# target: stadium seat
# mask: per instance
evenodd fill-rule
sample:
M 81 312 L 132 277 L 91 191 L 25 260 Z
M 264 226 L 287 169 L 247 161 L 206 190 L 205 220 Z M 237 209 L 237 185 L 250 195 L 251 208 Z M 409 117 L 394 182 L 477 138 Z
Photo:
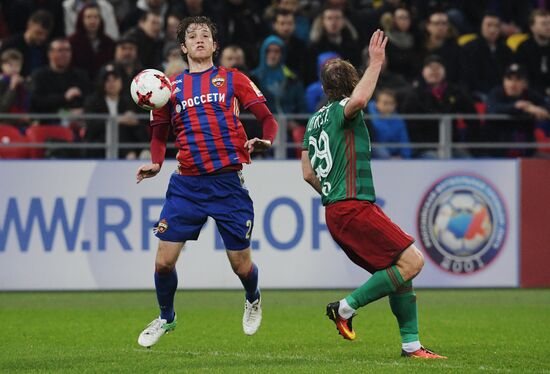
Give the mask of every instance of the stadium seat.
M 292 139 L 294 143 L 296 143 L 301 144 L 303 140 L 305 133 L 306 130 L 305 126 L 296 126 L 292 131 Z M 301 147 L 296 148 L 296 158 L 300 159 L 302 151 Z
M 543 127 L 548 127 L 546 126 L 538 126 L 535 130 L 535 137 L 536 141 L 541 145 L 538 148 L 538 152 L 542 154 L 549 155 L 550 155 L 550 133 Z
M 473 33 L 469 33 L 471 34 L 465 34 L 458 37 L 457 42 L 459 46 L 463 46 L 477 38 L 477 34 Z
M 74 138 L 72 130 L 68 128 L 62 126 L 54 125 L 39 125 L 37 126 L 31 126 L 26 130 L 26 134 L 29 142 L 34 143 L 44 143 L 50 140 L 62 141 L 72 143 Z M 30 151 L 30 158 L 44 158 L 45 152 L 45 148 L 32 148 Z
M 27 138 L 23 135 L 20 132 L 17 128 L 11 125 L 5 124 L 0 124 L 0 144 L 19 143 L 24 143 L 28 142 Z M 7 148 L 0 147 L 0 158 L 7 159 L 12 159 L 29 158 L 29 149 L 25 147 L 11 147 Z
M 520 33 L 516 34 L 513 34 L 508 37 L 506 43 L 509 48 L 514 52 L 516 52 L 520 44 L 522 43 L 529 38 L 529 35 L 525 33 Z

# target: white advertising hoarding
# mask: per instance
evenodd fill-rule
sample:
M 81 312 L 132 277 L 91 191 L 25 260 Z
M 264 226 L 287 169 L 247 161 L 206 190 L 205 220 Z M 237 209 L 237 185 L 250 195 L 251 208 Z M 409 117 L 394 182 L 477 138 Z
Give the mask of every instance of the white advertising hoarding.
M 137 289 L 152 288 L 156 241 L 151 228 L 158 219 L 170 174 L 176 163 L 167 162 L 158 176 L 136 185 L 134 176 L 140 162 L 118 161 L 2 161 L 0 168 L 0 290 Z M 518 163 L 514 161 L 374 161 L 373 168 L 378 201 L 390 218 L 417 239 L 417 246 L 425 253 L 426 265 L 415 281 L 417 287 L 518 287 Z M 255 205 L 255 222 L 252 237 L 253 257 L 260 269 L 260 285 L 264 288 L 354 288 L 368 279 L 368 273 L 352 264 L 332 240 L 327 230 L 320 198 L 302 179 L 299 161 L 259 161 L 245 167 L 244 176 Z M 205 226 L 198 241 L 188 243 L 177 265 L 181 288 L 240 288 L 240 282 L 232 273 L 220 240 L 210 220 Z

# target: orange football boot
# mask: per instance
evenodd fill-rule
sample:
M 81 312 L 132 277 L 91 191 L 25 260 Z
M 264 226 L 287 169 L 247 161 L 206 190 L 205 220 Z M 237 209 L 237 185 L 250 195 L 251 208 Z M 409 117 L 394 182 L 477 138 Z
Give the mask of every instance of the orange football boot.
M 328 304 L 326 308 L 326 316 L 334 322 L 339 333 L 343 338 L 349 340 L 353 340 L 356 338 L 356 334 L 352 326 L 352 320 L 354 316 L 350 317 L 349 319 L 345 319 L 340 316 L 338 312 L 339 308 L 339 302 L 334 302 Z
M 439 355 L 432 351 L 423 347 L 422 347 L 416 351 L 412 352 L 408 352 L 402 351 L 401 356 L 406 357 L 410 357 L 424 359 L 447 359 L 447 357 L 445 356 Z

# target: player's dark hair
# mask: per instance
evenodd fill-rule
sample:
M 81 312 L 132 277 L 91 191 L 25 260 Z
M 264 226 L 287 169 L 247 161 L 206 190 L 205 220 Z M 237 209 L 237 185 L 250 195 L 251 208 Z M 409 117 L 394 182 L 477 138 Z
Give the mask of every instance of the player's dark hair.
M 43 10 L 39 10 L 31 14 L 28 21 L 39 25 L 44 29 L 50 31 L 52 30 L 54 23 L 53 17 L 51 13 L 49 11 Z
M 179 43 L 185 45 L 185 38 L 187 30 L 191 24 L 206 25 L 210 29 L 214 43 L 218 46 L 217 31 L 217 27 L 209 17 L 203 16 L 191 16 L 183 19 L 180 23 L 178 27 L 177 34 L 177 38 Z M 213 60 L 217 57 L 218 52 L 218 48 L 214 51 Z M 183 59 L 188 62 L 187 54 L 183 53 Z
M 347 61 L 340 59 L 332 59 L 325 63 L 321 71 L 321 82 L 325 93 L 329 101 L 339 100 L 350 96 L 358 82 L 359 78 L 357 71 L 353 65 Z

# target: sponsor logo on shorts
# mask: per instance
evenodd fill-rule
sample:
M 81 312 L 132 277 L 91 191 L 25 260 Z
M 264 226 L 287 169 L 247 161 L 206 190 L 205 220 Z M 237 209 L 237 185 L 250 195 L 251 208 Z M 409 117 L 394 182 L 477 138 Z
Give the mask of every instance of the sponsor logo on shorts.
M 161 219 L 158 224 L 154 231 L 156 230 L 155 234 L 156 233 L 160 233 L 161 234 L 167 231 L 168 229 L 168 225 L 166 219 Z
M 506 210 L 497 190 L 480 177 L 468 175 L 454 175 L 439 180 L 427 192 L 421 203 L 418 218 L 418 226 L 420 234 L 420 241 L 430 259 L 434 261 L 443 270 L 456 274 L 466 274 L 480 271 L 493 261 L 501 250 L 505 240 L 508 222 Z

